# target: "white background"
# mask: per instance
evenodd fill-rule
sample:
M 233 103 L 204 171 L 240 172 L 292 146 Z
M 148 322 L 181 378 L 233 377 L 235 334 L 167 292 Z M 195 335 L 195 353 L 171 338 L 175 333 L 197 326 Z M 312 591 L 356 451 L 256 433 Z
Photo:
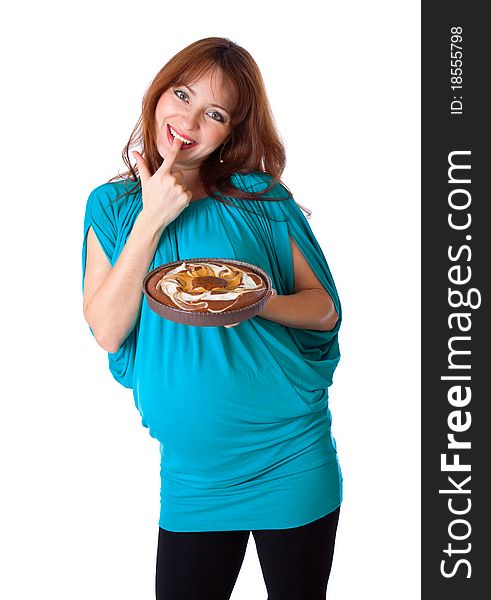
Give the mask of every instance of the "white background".
M 188 43 L 213 35 L 228 37 L 251 52 L 263 74 L 279 132 L 286 145 L 288 162 L 283 177 L 297 201 L 314 211 L 310 223 L 327 258 L 342 301 L 341 358 L 330 393 L 333 427 L 344 476 L 344 498 L 328 595 L 330 599 L 414 600 L 419 597 L 420 488 L 419 484 L 420 354 L 420 19 L 418 3 L 408 1 L 288 2 L 247 1 L 89 2 L 24 2 L 2 14 L 2 231 L 1 240 L 3 373 L 2 377 L 0 542 L 2 555 L 1 597 L 10 600 L 40 598 L 71 600 L 153 600 L 160 489 L 158 444 L 142 426 L 130 391 L 117 384 L 107 368 L 107 355 L 95 342 L 82 315 L 81 258 L 85 204 L 91 190 L 125 168 L 120 154 L 139 116 L 142 95 L 161 66 Z M 267 596 L 252 535 L 232 600 L 265 600 Z

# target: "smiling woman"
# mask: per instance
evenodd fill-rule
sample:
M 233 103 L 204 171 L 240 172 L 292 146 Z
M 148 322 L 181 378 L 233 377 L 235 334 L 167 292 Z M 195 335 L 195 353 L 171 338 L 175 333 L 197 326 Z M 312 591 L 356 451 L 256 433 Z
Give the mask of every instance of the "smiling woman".
M 288 187 L 280 180 L 286 161 L 285 149 L 275 126 L 262 75 L 255 61 L 247 51 L 228 39 L 211 37 L 196 41 L 177 53 L 157 74 L 144 95 L 142 103 L 142 113 L 123 151 L 123 158 L 128 170 L 109 181 L 127 177 L 139 187 L 138 168 L 134 167 L 130 159 L 130 150 L 141 145 L 143 149 L 142 155 L 151 176 L 157 171 L 166 155 L 171 127 L 183 138 L 206 144 L 208 151 L 207 156 L 198 145 L 191 149 L 200 155 L 199 178 L 189 167 L 198 165 L 198 156 L 187 157 L 183 177 L 190 187 L 225 203 L 227 197 L 253 200 L 267 196 L 269 191 L 279 183 L 284 189 L 283 199 L 290 197 Z M 251 173 L 256 171 L 268 173 L 273 178 L 266 189 L 252 191 L 232 185 L 231 178 L 236 172 Z M 184 148 L 180 152 L 179 159 L 184 157 L 183 152 L 190 152 Z M 201 139 L 202 133 L 206 133 L 205 140 Z M 170 125 L 168 133 L 164 125 Z
M 325 593 L 330 571 L 342 492 L 342 479 L 328 404 L 329 389 L 340 357 L 338 334 L 342 319 L 341 303 L 327 261 L 302 211 L 280 178 L 285 165 L 285 152 L 274 122 L 259 69 L 248 52 L 226 38 L 205 38 L 183 49 L 160 70 L 143 97 L 142 114 L 122 154 L 129 171 L 93 189 L 87 202 L 82 253 L 82 286 L 85 318 L 97 342 L 108 351 L 110 372 L 121 385 L 132 389 L 142 424 L 159 443 L 161 454 L 161 497 L 156 578 L 157 598 L 229 598 L 243 560 L 249 532 L 253 533 L 268 592 L 272 598 L 316 598 Z M 142 283 L 151 269 L 191 259 L 246 263 L 267 273 L 275 292 L 255 314 L 232 327 L 187 325 L 163 318 L 143 302 Z M 173 301 L 190 291 L 184 282 L 174 281 Z M 246 284 L 234 271 L 234 293 Z M 208 293 L 223 293 L 216 276 Z M 135 166 L 129 160 L 129 149 L 138 144 Z

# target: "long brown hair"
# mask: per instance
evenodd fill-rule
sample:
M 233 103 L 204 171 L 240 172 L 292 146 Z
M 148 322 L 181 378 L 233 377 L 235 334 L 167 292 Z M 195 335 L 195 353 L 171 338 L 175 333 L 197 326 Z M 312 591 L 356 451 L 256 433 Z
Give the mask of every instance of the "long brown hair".
M 242 47 L 226 38 L 210 37 L 192 43 L 175 55 L 157 74 L 145 93 L 142 102 L 142 113 L 123 150 L 122 158 L 129 170 L 109 180 L 124 179 L 139 184 L 128 193 L 134 193 L 141 190 L 137 166 L 130 163 L 129 150 L 139 145 L 152 175 L 164 161 L 157 150 L 155 128 L 155 108 L 160 97 L 169 87 L 183 84 L 190 85 L 208 71 L 214 74 L 217 69 L 222 73 L 224 83 L 235 97 L 236 101 L 231 116 L 231 133 L 226 143 L 208 156 L 201 164 L 199 174 L 206 193 L 218 201 L 224 202 L 223 195 L 239 199 L 280 201 L 290 198 L 291 192 L 281 179 L 286 163 L 285 149 L 277 131 L 261 73 L 252 56 Z M 230 176 L 235 173 L 248 174 L 255 171 L 264 173 L 272 178 L 271 185 L 259 192 L 246 191 L 231 185 Z M 289 193 L 285 198 L 262 198 L 278 183 Z M 223 162 L 219 162 L 220 152 Z

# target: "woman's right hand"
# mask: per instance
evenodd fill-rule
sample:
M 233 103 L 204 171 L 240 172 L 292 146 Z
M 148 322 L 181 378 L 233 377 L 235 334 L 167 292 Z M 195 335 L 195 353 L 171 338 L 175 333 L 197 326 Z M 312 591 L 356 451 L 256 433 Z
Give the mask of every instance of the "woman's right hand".
M 158 226 L 164 228 L 176 218 L 189 204 L 193 194 L 181 184 L 184 174 L 180 171 L 173 171 L 173 165 L 182 143 L 179 139 L 174 138 L 173 143 L 161 165 L 153 175 L 150 174 L 146 161 L 138 151 L 131 151 L 136 161 L 141 181 L 142 189 L 143 214 L 152 222 Z

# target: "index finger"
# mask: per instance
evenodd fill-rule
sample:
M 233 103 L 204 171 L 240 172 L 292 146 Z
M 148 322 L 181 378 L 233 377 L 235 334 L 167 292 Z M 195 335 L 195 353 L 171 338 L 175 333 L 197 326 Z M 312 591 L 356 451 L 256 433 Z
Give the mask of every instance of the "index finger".
M 175 161 L 177 154 L 179 151 L 183 142 L 176 137 L 175 137 L 171 146 L 168 152 L 159 169 L 162 172 L 170 173 L 173 165 Z

